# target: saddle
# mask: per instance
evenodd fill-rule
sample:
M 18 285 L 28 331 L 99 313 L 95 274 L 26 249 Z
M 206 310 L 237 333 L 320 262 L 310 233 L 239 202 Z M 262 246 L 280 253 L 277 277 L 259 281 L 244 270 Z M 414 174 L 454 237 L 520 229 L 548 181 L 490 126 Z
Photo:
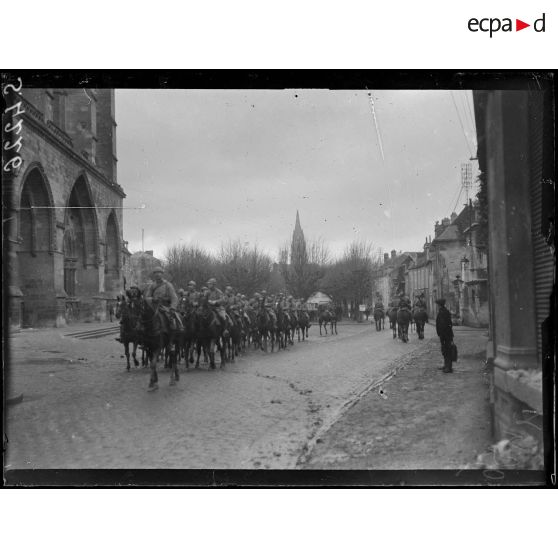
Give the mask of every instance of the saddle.
M 171 308 L 160 306 L 157 311 L 161 320 L 161 324 L 164 330 L 173 332 L 180 331 L 184 331 L 184 325 L 178 312 Z

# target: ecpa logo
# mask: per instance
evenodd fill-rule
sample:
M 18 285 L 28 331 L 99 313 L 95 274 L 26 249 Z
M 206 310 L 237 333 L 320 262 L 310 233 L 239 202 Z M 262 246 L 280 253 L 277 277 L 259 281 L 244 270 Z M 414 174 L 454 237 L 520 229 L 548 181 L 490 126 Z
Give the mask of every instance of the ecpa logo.
M 512 18 L 484 18 L 480 19 L 476 18 L 471 18 L 468 22 L 468 29 L 472 32 L 488 32 L 491 39 L 493 34 L 500 31 L 503 32 L 510 32 L 514 31 L 512 22 Z M 543 13 L 541 17 L 535 20 L 532 26 L 535 32 L 545 32 L 545 13 Z M 515 32 L 520 31 L 532 25 L 516 18 L 515 21 Z

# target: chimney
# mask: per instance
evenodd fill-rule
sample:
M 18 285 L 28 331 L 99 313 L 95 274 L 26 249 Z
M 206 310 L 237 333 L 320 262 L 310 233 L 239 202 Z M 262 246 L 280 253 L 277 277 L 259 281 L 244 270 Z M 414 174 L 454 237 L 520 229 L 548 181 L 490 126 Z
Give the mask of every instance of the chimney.
M 442 224 L 444 227 L 444 229 L 448 226 L 450 225 L 450 220 L 449 218 L 445 218 L 442 220 Z
M 453 211 L 450 217 L 452 224 L 453 222 L 457 217 L 457 214 L 454 212 Z
M 391 258 L 393 259 L 395 258 L 397 254 L 396 250 L 392 250 L 391 253 Z
M 384 264 L 388 262 L 389 258 L 389 254 L 388 253 L 384 253 Z

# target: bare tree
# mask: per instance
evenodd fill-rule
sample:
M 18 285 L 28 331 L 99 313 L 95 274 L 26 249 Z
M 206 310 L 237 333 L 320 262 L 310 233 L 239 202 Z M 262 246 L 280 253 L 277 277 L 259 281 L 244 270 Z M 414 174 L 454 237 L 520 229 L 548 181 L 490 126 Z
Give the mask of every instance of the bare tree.
M 174 284 L 177 288 L 185 286 L 189 280 L 195 280 L 199 288 L 204 283 L 217 272 L 217 268 L 215 258 L 208 252 L 197 245 L 191 245 L 177 244 L 167 249 L 165 260 L 166 269 Z
M 331 254 L 329 248 L 322 237 L 318 237 L 309 241 L 307 245 L 308 263 L 313 264 L 320 266 L 326 266 L 331 263 Z
M 367 241 L 357 240 L 346 246 L 342 256 L 329 266 L 320 283 L 320 288 L 338 300 L 342 300 L 346 303 L 351 303 L 352 308 L 358 308 L 359 305 L 370 301 L 372 289 L 372 278 L 373 272 L 379 265 L 378 257 L 374 253 L 373 243 Z
M 270 281 L 272 269 L 272 261 L 269 255 L 260 250 L 256 244 L 252 247 L 238 239 L 221 245 L 218 257 L 219 269 L 219 278 L 223 285 L 230 285 L 236 290 L 245 294 L 250 295 L 256 291 L 266 288 Z

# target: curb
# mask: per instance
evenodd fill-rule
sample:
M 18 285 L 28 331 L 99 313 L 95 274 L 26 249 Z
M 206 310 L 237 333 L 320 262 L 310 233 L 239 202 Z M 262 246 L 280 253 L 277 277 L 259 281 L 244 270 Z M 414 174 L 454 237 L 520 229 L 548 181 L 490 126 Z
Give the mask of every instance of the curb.
M 407 366 L 416 357 L 418 353 L 427 353 L 435 343 L 435 339 L 428 339 L 425 344 L 418 347 L 413 351 L 402 356 L 389 365 L 389 370 L 381 377 L 362 389 L 357 395 L 344 403 L 337 413 L 319 427 L 305 445 L 295 464 L 295 468 L 299 468 L 307 463 L 318 439 L 322 438 L 348 411 L 365 397 L 370 392 L 380 387 L 394 377 L 399 371 Z

